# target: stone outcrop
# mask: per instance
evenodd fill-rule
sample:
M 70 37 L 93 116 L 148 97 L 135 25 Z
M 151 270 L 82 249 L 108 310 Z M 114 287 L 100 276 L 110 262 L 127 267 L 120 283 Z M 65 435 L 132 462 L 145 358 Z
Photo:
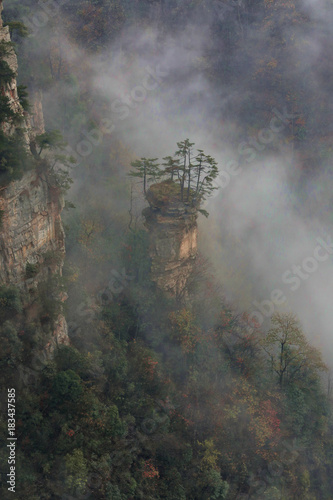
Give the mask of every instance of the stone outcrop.
M 41 270 L 37 273 L 35 281 L 45 278 L 45 272 L 61 272 L 62 264 L 65 255 L 64 234 L 60 216 L 63 205 L 62 197 L 58 190 L 49 185 L 47 177 L 39 174 L 35 171 L 25 173 L 22 179 L 11 183 L 0 191 L 0 209 L 3 213 L 0 231 L 0 282 L 6 284 L 13 284 L 19 286 L 28 286 L 25 278 L 27 264 L 36 265 Z M 46 254 L 50 255 L 52 253 L 58 253 L 60 263 L 45 269 L 43 265 Z
M 198 234 L 197 223 L 197 209 L 179 200 L 179 196 L 172 194 L 172 184 L 168 182 L 152 185 L 147 193 L 147 197 L 150 207 L 144 209 L 145 225 L 149 232 L 151 267 L 151 280 L 156 283 L 157 287 L 172 296 L 183 297 L 186 293 L 186 286 L 193 269 L 197 255 L 197 238 Z
M 1 88 L 1 94 L 9 99 L 9 104 L 12 110 L 18 115 L 24 117 L 25 115 L 24 111 L 19 101 L 16 78 L 12 78 L 11 81 L 5 84 Z M 15 75 L 17 75 L 18 67 L 17 57 L 13 48 L 11 47 L 6 47 L 6 53 L 3 58 Z M 11 42 L 11 40 L 8 26 L 4 27 L 2 25 L 2 19 L 0 25 L 0 44 L 7 44 Z M 26 115 L 24 122 L 21 126 L 24 132 L 24 138 L 28 148 L 29 142 L 29 119 Z M 2 130 L 9 135 L 15 131 L 15 125 L 6 122 L 1 125 Z M 1 9 L 0 7 L 0 18 L 1 16 Z
M 61 220 L 61 212 L 63 208 L 63 198 L 59 190 L 51 183 L 47 173 L 41 173 L 36 168 L 26 172 L 20 180 L 13 181 L 0 189 L 0 285 L 13 285 L 26 292 L 25 296 L 33 296 L 40 283 L 44 282 L 47 278 L 56 274 L 61 274 L 65 255 L 64 233 Z M 0 89 L 1 94 L 8 97 L 11 109 L 17 114 L 22 116 L 22 120 L 19 126 L 23 129 L 27 149 L 30 155 L 30 144 L 34 139 L 36 135 L 44 132 L 44 122 L 40 98 L 36 102 L 32 101 L 32 108 L 35 114 L 35 120 L 31 119 L 23 109 L 19 101 L 16 78 L 9 82 L 3 85 Z M 64 317 L 61 313 L 56 319 L 51 339 L 45 339 L 45 350 L 51 354 L 56 344 L 69 342 L 66 322 Z M 13 72 L 17 75 L 17 57 L 12 47 L 8 45 L 7 53 L 4 58 Z M 9 27 L 3 27 L 1 17 L 2 1 L 0 0 L 0 42 L 10 42 Z M 16 125 L 12 123 L 2 123 L 1 128 L 4 133 L 9 136 L 15 132 Z M 27 317 L 33 316 L 34 305 L 27 303 L 25 307 Z M 62 301 L 65 297 L 59 297 Z
M 43 134 L 45 131 L 44 116 L 43 112 L 42 99 L 42 94 L 41 90 L 37 89 L 32 89 L 32 87 L 29 91 L 29 98 L 31 105 L 31 112 L 30 110 L 31 117 L 30 124 L 34 134 L 37 135 Z

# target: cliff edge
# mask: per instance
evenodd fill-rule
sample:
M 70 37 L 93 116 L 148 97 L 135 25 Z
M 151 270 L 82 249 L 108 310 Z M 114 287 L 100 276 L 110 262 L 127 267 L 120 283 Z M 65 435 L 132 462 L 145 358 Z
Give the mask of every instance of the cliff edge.
M 37 290 L 41 285 L 54 276 L 61 276 L 65 255 L 65 238 L 61 218 L 61 213 L 64 204 L 61 191 L 52 184 L 47 172 L 40 172 L 37 168 L 29 167 L 17 179 L 1 183 L 0 188 L 0 286 L 5 287 L 16 286 L 24 296 L 24 316 L 35 322 L 40 320 L 41 308 L 36 307 Z M 42 133 L 46 130 L 40 128 L 41 120 L 37 120 L 39 128 L 37 132 L 32 125 L 33 120 L 20 104 L 16 81 L 18 67 L 16 54 L 12 46 L 8 27 L 4 27 L 1 19 L 2 1 L 0 1 L 0 46 L 3 47 L 1 59 L 8 71 L 9 77 L 0 83 L 0 94 L 3 99 L 2 103 L 10 117 L 12 112 L 14 118 L 3 120 L 0 126 L 3 139 L 15 137 L 16 132 L 20 133 L 29 163 L 33 164 L 33 156 L 30 150 L 30 145 L 37 133 Z M 60 312 L 53 322 L 51 338 L 45 337 L 45 348 L 50 354 L 58 343 L 69 344 L 67 325 L 64 316 Z M 0 162 L 6 162 L 6 157 L 0 153 Z M 32 109 L 42 106 L 39 101 L 35 106 L 32 102 Z M 55 299 L 64 300 L 64 295 Z

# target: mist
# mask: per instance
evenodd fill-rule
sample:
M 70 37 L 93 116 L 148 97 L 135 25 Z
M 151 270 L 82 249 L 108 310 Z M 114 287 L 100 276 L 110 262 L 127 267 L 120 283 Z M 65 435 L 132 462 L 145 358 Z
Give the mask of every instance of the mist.
M 0 171 L 6 175 L 0 194 L 1 272 L 5 279 L 0 288 L 1 381 L 8 391 L 8 435 L 18 460 L 2 453 L 2 469 L 24 497 L 46 498 L 256 499 L 332 499 L 332 389 L 333 339 L 331 334 L 333 265 L 332 187 L 332 10 L 328 0 L 93 0 L 4 0 L 0 70 Z M 6 483 L 0 496 L 7 499 Z M 18 78 L 14 50 L 18 57 Z
M 105 206 L 105 217 L 113 221 L 115 208 L 126 219 L 128 208 L 126 197 L 112 186 L 114 179 L 123 183 L 125 191 L 129 192 L 128 172 L 131 160 L 142 157 L 162 157 L 174 154 L 177 142 L 187 137 L 198 147 L 217 159 L 220 171 L 213 198 L 205 204 L 210 218 L 199 217 L 199 243 L 202 254 L 209 258 L 226 295 L 235 308 L 253 312 L 259 309 L 253 304 L 268 300 L 273 289 L 281 289 L 287 301 L 280 308 L 292 311 L 299 317 L 309 338 L 323 350 L 327 363 L 331 362 L 333 351 L 331 328 L 333 312 L 331 307 L 333 267 L 331 255 L 302 281 L 295 292 L 283 279 L 283 274 L 313 255 L 318 240 L 333 237 L 330 213 L 331 149 L 319 159 L 303 155 L 294 130 L 298 119 L 305 118 L 300 106 L 302 99 L 308 102 L 307 119 L 313 133 L 331 133 L 330 111 L 331 72 L 323 64 L 331 38 L 330 29 L 332 15 L 323 2 L 304 1 L 299 10 L 308 21 L 301 25 L 291 21 L 292 8 L 283 24 L 278 9 L 265 32 L 257 29 L 263 15 L 252 9 L 253 19 L 244 19 L 245 4 L 215 2 L 203 9 L 200 3 L 186 18 L 174 23 L 173 30 L 163 21 L 168 16 L 173 20 L 179 6 L 175 1 L 171 10 L 152 6 L 148 11 L 148 21 L 142 26 L 125 25 L 112 44 L 96 54 L 77 47 L 63 25 L 58 27 L 62 58 L 84 83 L 93 99 L 89 103 L 90 122 L 82 124 L 80 137 L 76 136 L 77 122 L 65 131 L 73 150 L 80 153 L 72 193 L 78 200 L 83 192 L 93 203 Z M 284 99 L 278 89 L 270 89 L 274 98 L 270 107 L 262 98 L 261 74 L 256 72 L 256 61 L 264 61 L 266 69 L 278 65 L 285 80 L 279 87 L 291 85 L 299 89 L 300 100 Z M 61 125 L 59 103 L 71 97 L 72 85 L 57 84 L 43 95 L 47 125 Z M 106 190 L 99 178 L 87 185 L 87 164 L 93 169 L 94 155 L 114 150 L 119 143 L 128 157 L 103 162 L 105 176 L 110 181 Z M 218 28 L 232 22 L 238 40 L 229 54 L 227 44 L 218 44 Z M 272 53 L 270 44 L 278 36 L 289 42 L 284 53 Z M 325 110 L 315 104 L 326 100 Z M 233 74 L 232 80 L 226 72 L 227 66 Z M 270 324 L 267 315 L 262 328 Z M 303 140 L 313 142 L 310 135 Z

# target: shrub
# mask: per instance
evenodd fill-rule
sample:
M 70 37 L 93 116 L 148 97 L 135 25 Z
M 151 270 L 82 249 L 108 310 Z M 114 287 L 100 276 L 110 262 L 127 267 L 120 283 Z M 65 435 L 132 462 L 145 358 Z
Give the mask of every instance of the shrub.
M 1 349 L 0 360 L 0 366 L 14 365 L 16 361 L 20 358 L 22 351 L 22 342 L 19 340 L 16 329 L 10 321 L 6 321 L 0 330 Z
M 17 88 L 19 98 L 21 106 L 22 106 L 25 111 L 30 111 L 31 106 L 30 105 L 28 98 L 28 92 L 26 91 L 27 87 L 23 85 L 19 85 Z
M 8 97 L 3 95 L 0 95 L 0 123 L 14 119 L 16 115 L 14 111 L 12 109 L 10 105 L 10 102 Z
M 32 167 L 33 162 L 32 158 L 29 154 L 25 143 L 24 144 L 23 131 L 19 128 L 12 136 L 8 137 L 0 129 L 0 187 L 9 184 L 12 180 L 16 180 L 20 179 L 25 171 Z
M 79 401 L 83 393 L 83 390 L 81 378 L 72 370 L 67 370 L 57 374 L 53 381 L 52 388 L 52 399 L 56 406 L 62 404 L 67 405 L 69 401 L 74 403 Z
M 48 266 L 56 265 L 56 266 L 60 265 L 63 261 L 64 257 L 62 252 L 60 251 L 48 250 L 50 251 L 45 252 L 42 257 L 45 265 Z
M 6 84 L 11 82 L 16 76 L 15 72 L 11 69 L 7 62 L 3 59 L 6 55 L 8 55 L 13 45 L 9 42 L 5 42 L 4 41 L 0 42 L 0 85 L 3 86 Z
M 65 458 L 66 470 L 67 471 L 66 484 L 70 491 L 76 494 L 83 493 L 87 482 L 88 476 L 88 471 L 87 462 L 83 454 L 82 450 L 76 448 L 71 454 L 67 454 Z
M 24 37 L 28 36 L 29 32 L 27 27 L 21 22 L 17 21 L 13 21 L 8 23 L 4 26 L 8 26 L 10 31 L 10 36 L 12 37 L 14 31 L 20 37 L 24 38 Z
M 16 287 L 12 287 L 0 286 L 0 320 L 3 321 L 10 318 L 14 315 L 19 314 L 22 310 L 22 305 L 20 295 L 20 291 Z
M 38 263 L 32 264 L 33 263 L 28 263 L 26 264 L 26 268 L 25 275 L 26 279 L 30 279 L 34 277 L 38 274 L 39 270 L 39 265 Z

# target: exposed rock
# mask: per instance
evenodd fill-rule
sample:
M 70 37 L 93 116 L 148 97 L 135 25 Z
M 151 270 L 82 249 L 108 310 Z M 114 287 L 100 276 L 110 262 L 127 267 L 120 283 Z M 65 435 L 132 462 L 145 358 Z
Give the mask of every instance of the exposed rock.
M 61 276 L 65 253 L 64 234 L 61 218 L 61 212 L 63 208 L 63 198 L 59 190 L 51 185 L 47 174 L 41 174 L 36 170 L 26 172 L 20 180 L 13 181 L 0 189 L 0 284 L 14 285 L 26 292 L 33 290 L 49 276 L 58 272 Z M 23 128 L 28 151 L 30 150 L 30 142 L 34 140 L 35 135 L 45 132 L 40 92 L 36 91 L 33 95 L 32 107 L 34 115 L 32 119 L 24 112 L 18 98 L 16 77 L 9 82 L 0 88 L 0 92 L 9 98 L 9 102 L 13 111 L 24 118 L 19 127 Z M 60 314 L 55 323 L 52 339 L 45 347 L 45 351 L 50 355 L 58 343 L 69 343 L 67 326 L 64 316 Z M 16 55 L 12 47 L 8 45 L 8 52 L 4 58 L 13 72 L 17 75 L 18 64 Z M 0 0 L 0 42 L 10 42 L 9 27 L 3 27 L 1 18 L 2 4 Z M 15 132 L 15 125 L 11 123 L 3 123 L 1 127 L 5 134 L 10 135 Z M 31 277 L 27 272 L 27 265 L 36 270 Z M 33 315 L 34 307 L 32 303 L 31 311 L 26 313 Z
M 1 94 L 8 97 L 10 106 L 14 112 L 23 117 L 27 118 L 19 101 L 16 78 L 13 78 L 12 80 L 1 87 Z M 17 57 L 13 48 L 14 47 L 7 47 L 7 53 L 3 59 L 7 62 L 12 71 L 17 75 L 18 66 Z M 11 40 L 8 26 L 2 28 L 2 20 L 0 26 L 0 43 L 9 43 Z M 24 138 L 28 148 L 29 142 L 29 120 L 25 119 L 23 123 L 20 126 L 24 132 Z M 11 123 L 5 123 L 1 125 L 3 132 L 9 135 L 14 133 L 16 126 Z
M 68 332 L 68 328 L 67 323 L 63 315 L 59 315 L 54 328 L 52 340 L 45 346 L 45 351 L 48 357 L 51 358 L 55 348 L 60 345 L 67 345 L 69 342 Z
M 186 288 L 188 279 L 193 269 L 197 255 L 197 209 L 181 201 L 174 191 L 174 183 L 164 182 L 151 187 L 147 193 L 147 199 L 151 205 L 142 212 L 146 220 L 145 225 L 149 231 L 151 266 L 151 280 L 162 290 L 173 296 L 181 297 L 186 295 Z
M 0 230 L 0 282 L 7 284 L 14 284 L 18 286 L 27 286 L 25 276 L 27 263 L 40 265 L 39 279 L 45 275 L 45 271 L 61 272 L 63 258 L 65 253 L 64 236 L 60 215 L 63 207 L 63 201 L 59 191 L 49 185 L 47 177 L 39 175 L 36 171 L 25 173 L 22 179 L 11 183 L 0 191 L 0 209 L 4 213 Z M 62 261 L 48 270 L 43 267 L 43 260 L 46 252 L 57 252 L 63 256 Z
M 31 126 L 33 130 L 34 134 L 39 135 L 44 133 L 45 129 L 43 109 L 42 100 L 42 94 L 41 90 L 37 89 L 30 89 L 29 92 L 29 100 L 31 104 Z

